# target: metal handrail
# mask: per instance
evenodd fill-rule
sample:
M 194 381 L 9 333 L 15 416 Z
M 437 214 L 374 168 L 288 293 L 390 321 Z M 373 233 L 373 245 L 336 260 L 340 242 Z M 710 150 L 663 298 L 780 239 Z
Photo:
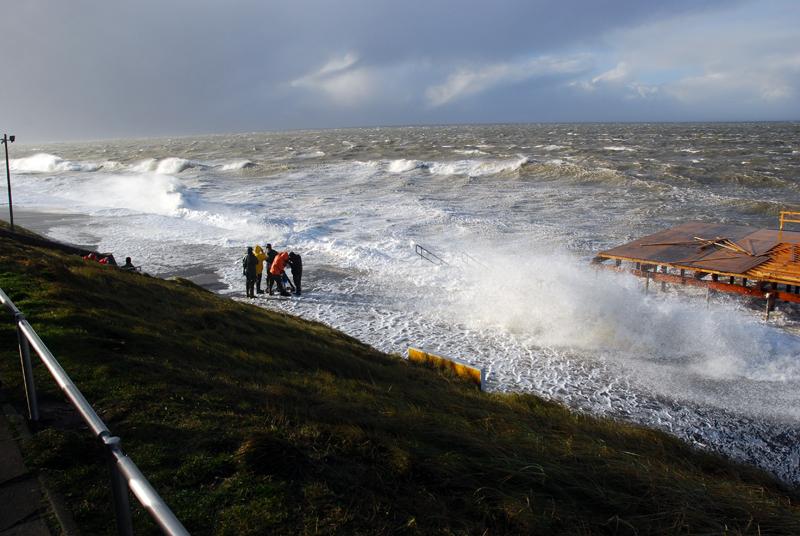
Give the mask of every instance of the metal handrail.
M 796 211 L 780 211 L 780 221 L 779 230 L 782 231 L 785 223 L 800 223 L 800 219 L 793 219 L 786 216 L 800 216 L 800 212 Z
M 476 265 L 482 268 L 488 268 L 488 266 L 473 256 L 468 253 L 464 251 L 460 251 L 458 254 L 463 264 L 468 265 Z
M 129 491 L 133 493 L 140 503 L 149 513 L 165 534 L 174 535 L 189 535 L 189 533 L 162 499 L 130 458 L 125 454 L 120 445 L 120 439 L 112 435 L 108 428 L 57 361 L 53 355 L 4 291 L 0 288 L 0 303 L 13 314 L 16 321 L 21 363 L 30 421 L 39 421 L 38 402 L 30 357 L 30 346 L 34 349 L 61 389 L 89 427 L 94 435 L 102 441 L 106 448 L 106 453 L 111 472 L 111 480 L 118 533 L 127 536 L 133 534 L 132 520 L 129 503 Z
M 447 265 L 448 263 L 443 259 L 426 248 L 418 244 L 415 244 L 415 253 L 424 259 L 434 264 L 441 265 Z
M 415 252 L 417 255 L 430 262 L 437 265 L 448 265 L 450 264 L 441 257 L 419 244 L 415 244 Z M 460 251 L 455 254 L 455 260 L 460 262 L 460 266 L 456 265 L 456 267 L 461 268 L 465 266 L 469 267 L 473 265 L 483 268 L 488 268 L 487 265 L 468 253 L 463 251 Z

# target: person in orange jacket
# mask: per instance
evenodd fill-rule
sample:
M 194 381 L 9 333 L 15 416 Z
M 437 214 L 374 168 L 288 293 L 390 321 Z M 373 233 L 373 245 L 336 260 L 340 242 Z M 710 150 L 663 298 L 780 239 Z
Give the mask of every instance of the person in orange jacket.
M 282 276 L 289 259 L 288 253 L 286 251 L 278 253 L 271 265 L 269 274 L 273 276 L 281 296 L 290 296 L 290 293 L 287 292 L 282 281 Z

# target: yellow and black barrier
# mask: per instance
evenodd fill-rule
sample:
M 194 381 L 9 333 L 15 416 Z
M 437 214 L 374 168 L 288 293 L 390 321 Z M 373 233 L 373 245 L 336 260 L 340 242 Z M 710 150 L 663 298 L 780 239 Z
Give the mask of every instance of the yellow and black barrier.
M 479 368 L 457 359 L 440 356 L 411 347 L 408 348 L 408 359 L 413 362 L 428 364 L 440 369 L 449 370 L 456 374 L 456 375 L 477 385 L 483 390 L 485 383 L 485 368 Z

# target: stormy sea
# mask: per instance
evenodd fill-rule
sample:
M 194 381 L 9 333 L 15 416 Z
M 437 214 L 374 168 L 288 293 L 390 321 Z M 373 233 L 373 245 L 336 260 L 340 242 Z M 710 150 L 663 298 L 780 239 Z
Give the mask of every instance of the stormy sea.
M 187 276 L 232 299 L 246 299 L 240 261 L 248 245 L 265 244 L 302 254 L 305 269 L 302 297 L 257 296 L 254 303 L 329 324 L 383 351 L 402 354 L 412 345 L 486 368 L 489 390 L 530 392 L 580 410 L 662 429 L 698 446 L 765 468 L 793 486 L 800 482 L 800 308 L 780 304 L 768 323 L 762 319 L 762 304 L 720 294 L 707 303 L 705 291 L 671 287 L 644 295 L 641 279 L 593 269 L 589 262 L 596 252 L 686 221 L 722 222 L 776 228 L 780 210 L 800 209 L 800 123 L 735 123 L 727 124 L 554 124 L 343 129 L 31 145 L 10 145 L 13 200 L 18 222 L 53 238 L 113 252 L 119 261 L 128 256 L 148 274 Z M 432 263 L 415 253 L 418 244 L 442 259 Z

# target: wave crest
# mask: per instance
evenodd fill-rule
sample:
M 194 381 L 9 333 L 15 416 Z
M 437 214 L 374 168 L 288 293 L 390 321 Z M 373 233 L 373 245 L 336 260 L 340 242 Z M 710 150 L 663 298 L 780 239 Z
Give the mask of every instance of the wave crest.
M 241 160 L 221 165 L 220 169 L 223 171 L 232 171 L 241 170 L 254 167 L 257 165 L 255 163 L 249 160 Z
M 390 162 L 387 169 L 392 173 L 401 173 L 417 169 L 426 169 L 430 166 L 422 161 L 416 160 L 398 159 Z
M 10 171 L 34 173 L 59 172 L 94 172 L 103 167 L 103 165 L 90 162 L 77 162 L 66 160 L 58 156 L 46 153 L 39 153 L 28 157 L 13 159 L 9 160 Z
M 432 174 L 443 175 L 465 175 L 471 177 L 478 177 L 508 173 L 519 171 L 524 166 L 532 162 L 530 158 L 526 156 L 521 156 L 515 159 L 501 160 L 493 160 L 471 159 L 448 162 L 437 162 L 430 164 L 429 169 Z
M 160 160 L 153 158 L 147 159 L 136 165 L 132 166 L 131 171 L 139 173 L 155 173 L 161 175 L 173 175 L 192 168 L 205 168 L 209 167 L 199 162 L 176 157 L 169 157 Z

